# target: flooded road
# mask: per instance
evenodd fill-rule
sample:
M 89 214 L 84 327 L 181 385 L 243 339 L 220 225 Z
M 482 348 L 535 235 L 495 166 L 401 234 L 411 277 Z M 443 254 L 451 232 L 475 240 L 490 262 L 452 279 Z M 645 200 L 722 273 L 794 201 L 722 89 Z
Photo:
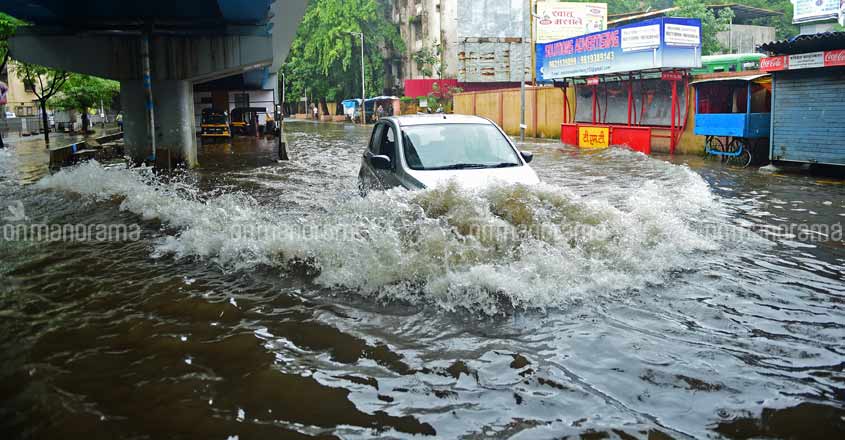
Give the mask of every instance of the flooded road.
M 450 186 L 416 193 L 394 190 L 359 198 L 356 187 L 359 158 L 370 131 L 353 125 L 288 123 L 291 162 L 275 163 L 272 142 L 204 147 L 201 169 L 159 179 L 146 172 L 88 163 L 31 184 L 29 157 L 0 149 L 0 223 L 15 235 L 0 240 L 0 385 L 2 438 L 521 438 L 842 438 L 845 434 L 845 261 L 841 224 L 845 219 L 845 186 L 842 181 L 726 168 L 694 158 L 677 158 L 671 163 L 622 150 L 579 152 L 552 142 L 528 143 L 543 184 L 535 188 L 497 186 L 477 193 Z M 31 225 L 83 225 L 58 232 L 55 240 L 33 239 L 31 229 L 6 226 Z

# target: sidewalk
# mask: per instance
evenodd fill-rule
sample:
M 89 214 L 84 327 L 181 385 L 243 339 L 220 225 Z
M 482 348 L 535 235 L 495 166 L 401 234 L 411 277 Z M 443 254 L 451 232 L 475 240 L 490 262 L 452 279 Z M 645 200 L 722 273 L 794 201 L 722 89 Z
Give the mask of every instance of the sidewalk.
M 106 133 L 104 128 L 95 127 L 92 133 L 85 136 L 79 133 L 75 134 L 56 132 L 51 131 L 49 135 L 50 139 L 50 147 L 53 148 L 63 146 L 83 140 L 86 138 L 94 138 L 102 136 Z M 3 134 L 3 143 L 8 148 L 14 148 L 17 146 L 36 147 L 40 145 L 42 148 L 46 147 L 43 133 L 27 136 L 21 136 L 16 133 Z M 107 129 L 115 127 L 107 126 Z

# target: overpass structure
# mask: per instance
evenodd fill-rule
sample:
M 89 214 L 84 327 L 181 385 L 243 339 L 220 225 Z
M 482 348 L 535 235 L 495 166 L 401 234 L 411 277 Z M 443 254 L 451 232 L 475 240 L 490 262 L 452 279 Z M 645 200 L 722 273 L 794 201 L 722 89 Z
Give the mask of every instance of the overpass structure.
M 0 10 L 31 24 L 20 29 L 9 43 L 12 58 L 26 62 L 117 80 L 121 83 L 121 105 L 123 110 L 126 150 L 135 163 L 154 158 L 160 165 L 163 160 L 180 160 L 193 167 L 197 162 L 197 146 L 193 104 L 193 84 L 262 68 L 269 87 L 276 88 L 275 74 L 286 56 L 306 7 L 308 0 L 75 0 L 0 0 Z

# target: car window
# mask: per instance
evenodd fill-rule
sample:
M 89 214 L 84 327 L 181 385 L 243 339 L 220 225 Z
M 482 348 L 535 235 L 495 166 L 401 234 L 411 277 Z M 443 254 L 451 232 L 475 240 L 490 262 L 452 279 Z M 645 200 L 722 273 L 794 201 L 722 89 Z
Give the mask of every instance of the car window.
M 391 125 L 384 124 L 384 128 L 382 134 L 382 140 L 380 150 L 380 154 L 388 156 L 391 160 L 391 163 L 395 163 L 396 153 L 396 141 L 395 128 Z
M 370 140 L 368 147 L 369 151 L 373 154 L 376 155 L 380 154 L 381 137 L 382 135 L 384 124 L 379 124 L 374 127 Z
M 412 169 L 421 170 L 500 167 L 521 165 L 519 158 L 507 139 L 493 124 L 435 124 L 408 127 L 404 129 L 403 150 L 407 164 Z

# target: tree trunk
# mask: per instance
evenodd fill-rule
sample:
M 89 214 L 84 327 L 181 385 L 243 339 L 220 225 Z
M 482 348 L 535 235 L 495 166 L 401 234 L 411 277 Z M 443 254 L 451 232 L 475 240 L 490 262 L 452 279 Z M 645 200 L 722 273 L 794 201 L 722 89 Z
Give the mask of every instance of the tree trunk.
M 319 100 L 320 106 L 322 110 L 322 114 L 324 115 L 328 115 L 330 114 L 328 110 L 326 98 L 322 97 Z
M 87 108 L 83 108 L 82 111 L 82 129 L 83 135 L 84 135 L 89 133 L 89 126 L 90 124 L 88 110 Z
M 50 133 L 49 125 L 49 121 L 46 108 L 46 100 L 39 100 L 42 116 L 42 122 L 44 131 L 44 135 L 45 143 L 49 146 L 49 131 Z

